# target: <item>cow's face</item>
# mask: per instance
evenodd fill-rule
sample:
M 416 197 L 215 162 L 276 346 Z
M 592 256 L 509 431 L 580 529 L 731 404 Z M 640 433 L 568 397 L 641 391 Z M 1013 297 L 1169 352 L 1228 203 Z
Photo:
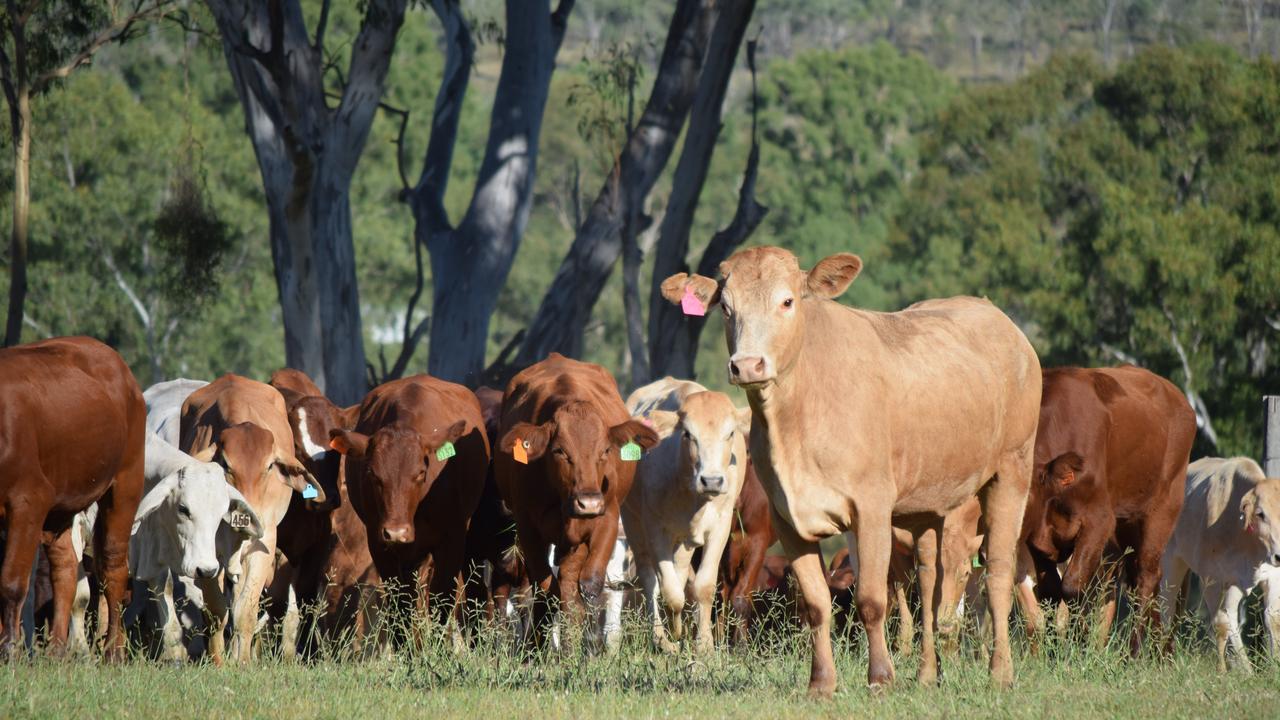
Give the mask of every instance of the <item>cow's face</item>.
M 1269 564 L 1280 566 L 1280 479 L 1268 479 L 1258 484 L 1246 493 L 1240 504 L 1241 518 L 1246 532 L 1264 544 Z
M 156 515 L 156 528 L 165 534 L 171 546 L 180 553 L 179 570 L 186 577 L 211 578 L 216 576 L 220 568 L 216 550 L 216 533 L 223 522 L 245 535 L 256 538 L 263 534 L 261 521 L 244 496 L 226 481 L 223 468 L 215 463 L 195 462 L 164 478 L 144 496 L 135 515 L 134 530 L 149 516 Z
M 681 445 L 679 477 L 690 479 L 690 491 L 709 498 L 738 490 L 735 484 L 743 469 L 742 463 L 746 462 L 744 437 L 749 430 L 750 409 L 737 410 L 726 395 L 716 392 L 698 392 L 688 396 L 677 413 L 658 411 L 651 414 L 650 419 L 661 438 L 679 432 Z
M 323 487 L 328 500 L 327 509 L 336 508 L 340 501 L 340 494 L 338 486 L 342 454 L 329 447 L 331 429 L 342 428 L 340 411 L 326 398 L 315 396 L 307 396 L 293 403 L 289 410 L 289 421 L 294 439 L 294 454 Z
M 687 293 L 694 295 L 706 308 L 719 303 L 723 313 L 727 344 L 730 356 L 728 368 L 730 382 L 748 388 L 762 387 L 786 372 L 799 355 L 805 305 L 837 297 L 844 292 L 860 271 L 862 263 L 858 256 L 844 253 L 826 257 L 807 273 L 801 270 L 794 255 L 777 247 L 760 247 L 740 251 L 720 265 L 721 282 L 699 275 L 676 274 L 662 283 L 663 296 L 679 305 Z
M 1031 489 L 1029 506 L 1038 509 L 1040 520 L 1029 539 L 1030 545 L 1049 557 L 1053 558 L 1069 553 L 1082 526 L 1081 508 L 1092 492 L 1095 479 L 1086 472 L 1083 458 L 1077 453 L 1067 452 L 1051 460 L 1036 472 L 1036 480 Z
M 589 403 L 575 402 L 559 408 L 551 420 L 539 425 L 524 422 L 518 423 L 506 434 L 500 444 L 502 451 L 512 454 L 515 444 L 521 445 L 530 464 L 540 463 L 552 480 L 566 515 L 577 518 L 597 517 L 605 512 L 607 495 L 620 467 L 619 451 L 622 446 L 633 441 L 646 450 L 656 445 L 659 439 L 656 432 L 639 420 L 630 420 L 611 427 L 605 425 L 595 407 Z
M 459 440 L 467 431 L 467 421 L 460 420 L 452 425 L 433 429 L 424 435 L 408 425 L 398 423 L 382 427 L 371 435 L 339 429 L 331 430 L 331 447 L 356 462 L 349 463 L 348 482 L 358 486 L 369 504 L 372 515 L 367 521 L 382 542 L 391 545 L 413 543 L 416 537 L 414 520 L 420 505 L 450 460 L 437 458 L 436 454 L 444 445 Z
M 301 493 L 309 484 L 317 490 L 319 502 L 325 501 L 326 493 L 313 476 L 295 459 L 280 452 L 271 432 L 251 422 L 245 422 L 224 429 L 219 435 L 218 444 L 196 458 L 200 460 L 210 460 L 219 464 L 225 469 L 227 480 L 255 506 L 262 507 L 272 482 L 280 482 Z

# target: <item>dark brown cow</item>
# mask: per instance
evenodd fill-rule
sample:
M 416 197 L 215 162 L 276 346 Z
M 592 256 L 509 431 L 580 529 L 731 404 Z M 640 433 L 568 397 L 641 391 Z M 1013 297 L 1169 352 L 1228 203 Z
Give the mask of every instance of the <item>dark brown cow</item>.
M 1183 502 L 1187 463 L 1196 430 L 1195 416 L 1181 392 L 1170 382 L 1142 368 L 1126 366 L 1100 369 L 1064 368 L 1045 370 L 1040 423 L 1035 449 L 1035 476 L 1023 524 L 1023 537 L 1036 568 L 1038 592 L 1042 598 L 1075 603 L 1084 595 L 1106 553 L 1116 558 L 1130 548 L 1134 550 L 1123 559 L 1127 584 L 1136 589 L 1139 602 L 1148 604 L 1151 620 L 1159 621 L 1152 600 L 1160 582 L 1162 554 L 1175 526 Z M 1059 576 L 1057 564 L 1071 560 L 1064 576 Z
M 754 604 L 751 597 L 763 566 L 767 550 L 777 539 L 771 524 L 767 497 L 752 464 L 748 460 L 743 487 L 736 502 L 733 527 L 725 552 L 721 555 L 720 588 L 722 607 L 732 607 L 735 614 L 732 637 L 733 644 L 746 643 L 754 618 Z
M 528 577 L 519 555 L 515 550 L 516 536 L 514 518 L 502 501 L 494 475 L 494 467 L 491 462 L 486 473 L 484 490 L 468 531 L 467 542 L 467 596 L 470 603 L 483 607 L 484 614 L 491 620 L 504 613 L 507 600 L 516 592 L 528 584 Z M 501 391 L 488 387 L 482 387 L 474 391 L 481 406 L 487 434 L 491 439 L 499 437 L 503 395 Z M 487 562 L 489 569 L 488 583 L 485 582 L 484 567 Z
M 85 336 L 55 339 L 0 350 L 0 525 L 5 534 L 0 583 L 0 652 L 13 653 L 21 642 L 21 616 L 37 545 L 43 540 L 52 548 L 69 548 L 68 536 L 74 515 L 97 502 L 99 509 L 94 535 L 94 555 L 101 570 L 108 606 L 106 652 L 109 659 L 120 659 L 125 649 L 120 617 L 124 599 L 130 534 L 143 487 L 146 409 L 140 389 L 129 368 L 113 349 Z M 65 645 L 76 580 L 74 560 L 53 566 L 54 622 L 51 640 Z
M 648 450 L 659 442 L 656 431 L 629 416 L 613 378 L 604 368 L 554 354 L 516 375 L 507 386 L 503 405 L 502 436 L 495 458 L 495 475 L 502 497 L 515 516 L 519 544 L 532 584 L 542 592 L 554 594 L 578 625 L 584 612 L 583 600 L 593 603 L 605 587 L 606 569 L 618 535 L 620 507 L 631 487 L 637 463 L 621 460 L 621 447 L 633 442 Z M 545 637 L 546 602 L 534 602 L 535 641 L 541 643 Z M 554 543 L 559 575 L 553 578 L 547 552 Z
M 367 543 L 376 569 L 383 581 L 396 581 L 402 590 L 417 590 L 397 593 L 401 611 L 407 610 L 415 596 L 420 609 L 427 609 L 430 599 L 439 599 L 432 611 L 443 622 L 460 596 L 466 532 L 481 495 L 490 450 L 480 406 L 474 395 L 464 387 L 422 374 L 382 384 L 364 398 L 354 430 L 331 430 L 331 446 L 346 455 L 346 482 L 351 503 L 366 528 Z M 451 443 L 456 455 L 449 457 L 439 454 Z M 429 583 L 426 595 L 421 593 L 419 583 Z
M 348 503 L 341 454 L 329 447 L 330 435 L 334 429 L 351 429 L 354 418 L 321 395 L 305 394 L 317 388 L 303 372 L 285 368 L 272 374 L 272 383 L 285 399 L 290 427 L 293 433 L 295 455 L 317 479 L 330 501 L 326 503 L 308 502 L 296 494 L 279 528 L 278 544 L 286 562 L 279 564 L 271 592 L 273 620 L 282 620 L 287 609 L 288 589 L 292 587 L 302 614 L 296 649 L 305 656 L 312 655 L 321 636 L 332 641 L 341 639 L 360 644 L 365 630 L 365 609 L 371 608 L 377 576 L 368 547 L 365 527 Z

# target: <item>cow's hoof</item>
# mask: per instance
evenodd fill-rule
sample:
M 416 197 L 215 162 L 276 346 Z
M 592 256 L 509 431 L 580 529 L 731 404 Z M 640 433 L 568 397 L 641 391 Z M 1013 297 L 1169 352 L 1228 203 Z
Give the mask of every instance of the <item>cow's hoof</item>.
M 927 668 L 922 664 L 917 673 L 917 684 L 923 687 L 936 687 L 938 684 L 938 676 L 936 668 Z
M 807 694 L 810 699 L 817 700 L 829 700 L 833 697 L 835 686 L 835 682 L 811 682 L 808 687 Z

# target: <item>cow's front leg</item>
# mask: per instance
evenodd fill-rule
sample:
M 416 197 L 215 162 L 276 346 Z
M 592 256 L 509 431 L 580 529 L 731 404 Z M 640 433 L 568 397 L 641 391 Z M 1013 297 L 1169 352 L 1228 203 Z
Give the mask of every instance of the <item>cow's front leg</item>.
M 784 550 L 791 563 L 804 603 L 803 617 L 810 629 L 812 649 L 811 670 L 808 691 L 811 696 L 829 698 L 836 688 L 836 676 L 831 643 L 831 599 L 818 543 L 804 540 L 778 516 L 771 506 L 773 523 Z M 881 643 L 883 643 L 883 606 L 885 601 L 881 599 Z M 880 575 L 882 587 L 885 576 L 883 568 Z M 863 589 L 864 583 L 859 583 L 859 594 Z M 887 567 L 887 556 L 884 563 Z
M 1215 626 L 1220 622 L 1225 625 L 1225 633 L 1230 652 L 1229 656 L 1232 667 L 1247 673 L 1251 673 L 1251 666 L 1242 640 L 1239 619 L 1239 611 L 1246 593 L 1237 584 L 1228 585 L 1223 594 L 1215 622 Z
M 1264 599 L 1264 614 L 1268 635 L 1268 642 L 1269 658 L 1273 663 L 1280 659 L 1280 572 L 1272 571 L 1262 583 L 1265 594 Z
M 713 532 L 704 546 L 701 560 L 694 577 L 694 591 L 697 607 L 698 625 L 696 639 L 696 650 L 700 653 L 712 652 L 715 646 L 714 627 L 712 619 L 712 612 L 721 557 L 728 539 L 730 526 L 726 522 L 723 528 Z
M 935 633 L 940 603 L 942 571 L 940 546 L 942 531 L 942 522 L 940 518 L 935 524 L 915 537 L 916 568 L 921 600 L 921 654 L 917 674 L 917 682 L 922 686 L 936 685 L 938 678 L 938 659 L 935 644 Z
M 678 569 L 674 550 L 660 554 L 657 566 L 657 575 L 666 616 L 665 621 L 660 621 L 662 629 L 661 634 L 655 630 L 655 641 L 662 650 L 672 653 L 678 652 L 678 644 L 683 635 L 682 614 L 685 603 L 685 586 Z M 668 639 L 668 628 L 670 635 Z
M 236 588 L 232 607 L 234 628 L 231 651 L 232 660 L 240 664 L 247 664 L 253 659 L 253 639 L 257 629 L 261 598 L 264 588 L 270 580 L 274 570 L 275 542 L 274 529 L 267 532 L 261 540 L 250 541 L 244 549 L 242 557 L 245 569 L 240 582 Z

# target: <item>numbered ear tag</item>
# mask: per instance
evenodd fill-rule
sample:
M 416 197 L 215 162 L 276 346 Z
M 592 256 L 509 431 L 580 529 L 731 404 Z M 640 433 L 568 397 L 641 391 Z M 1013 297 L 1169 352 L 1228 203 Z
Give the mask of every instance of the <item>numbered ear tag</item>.
M 686 285 L 684 294 L 681 300 L 681 307 L 684 314 L 692 316 L 705 316 L 706 309 L 702 302 L 694 293 L 692 286 Z
M 971 560 L 972 568 L 978 569 L 982 567 L 981 558 L 979 554 L 975 554 Z
M 436 451 L 435 455 L 437 460 L 442 462 L 456 455 L 456 449 L 452 442 L 447 441 Z
M 623 461 L 630 461 L 632 462 L 641 460 L 642 451 L 640 446 L 634 442 L 629 442 L 620 448 L 620 456 Z
M 239 530 L 245 530 L 249 528 L 251 524 L 251 517 L 248 513 L 240 511 L 231 512 L 228 523 L 232 529 Z
M 513 446 L 512 450 L 515 461 L 521 464 L 528 464 L 528 459 L 527 450 L 529 446 L 527 439 L 526 441 L 517 441 Z
M 318 497 L 318 491 L 314 486 L 307 484 L 301 492 L 302 499 L 314 499 Z

